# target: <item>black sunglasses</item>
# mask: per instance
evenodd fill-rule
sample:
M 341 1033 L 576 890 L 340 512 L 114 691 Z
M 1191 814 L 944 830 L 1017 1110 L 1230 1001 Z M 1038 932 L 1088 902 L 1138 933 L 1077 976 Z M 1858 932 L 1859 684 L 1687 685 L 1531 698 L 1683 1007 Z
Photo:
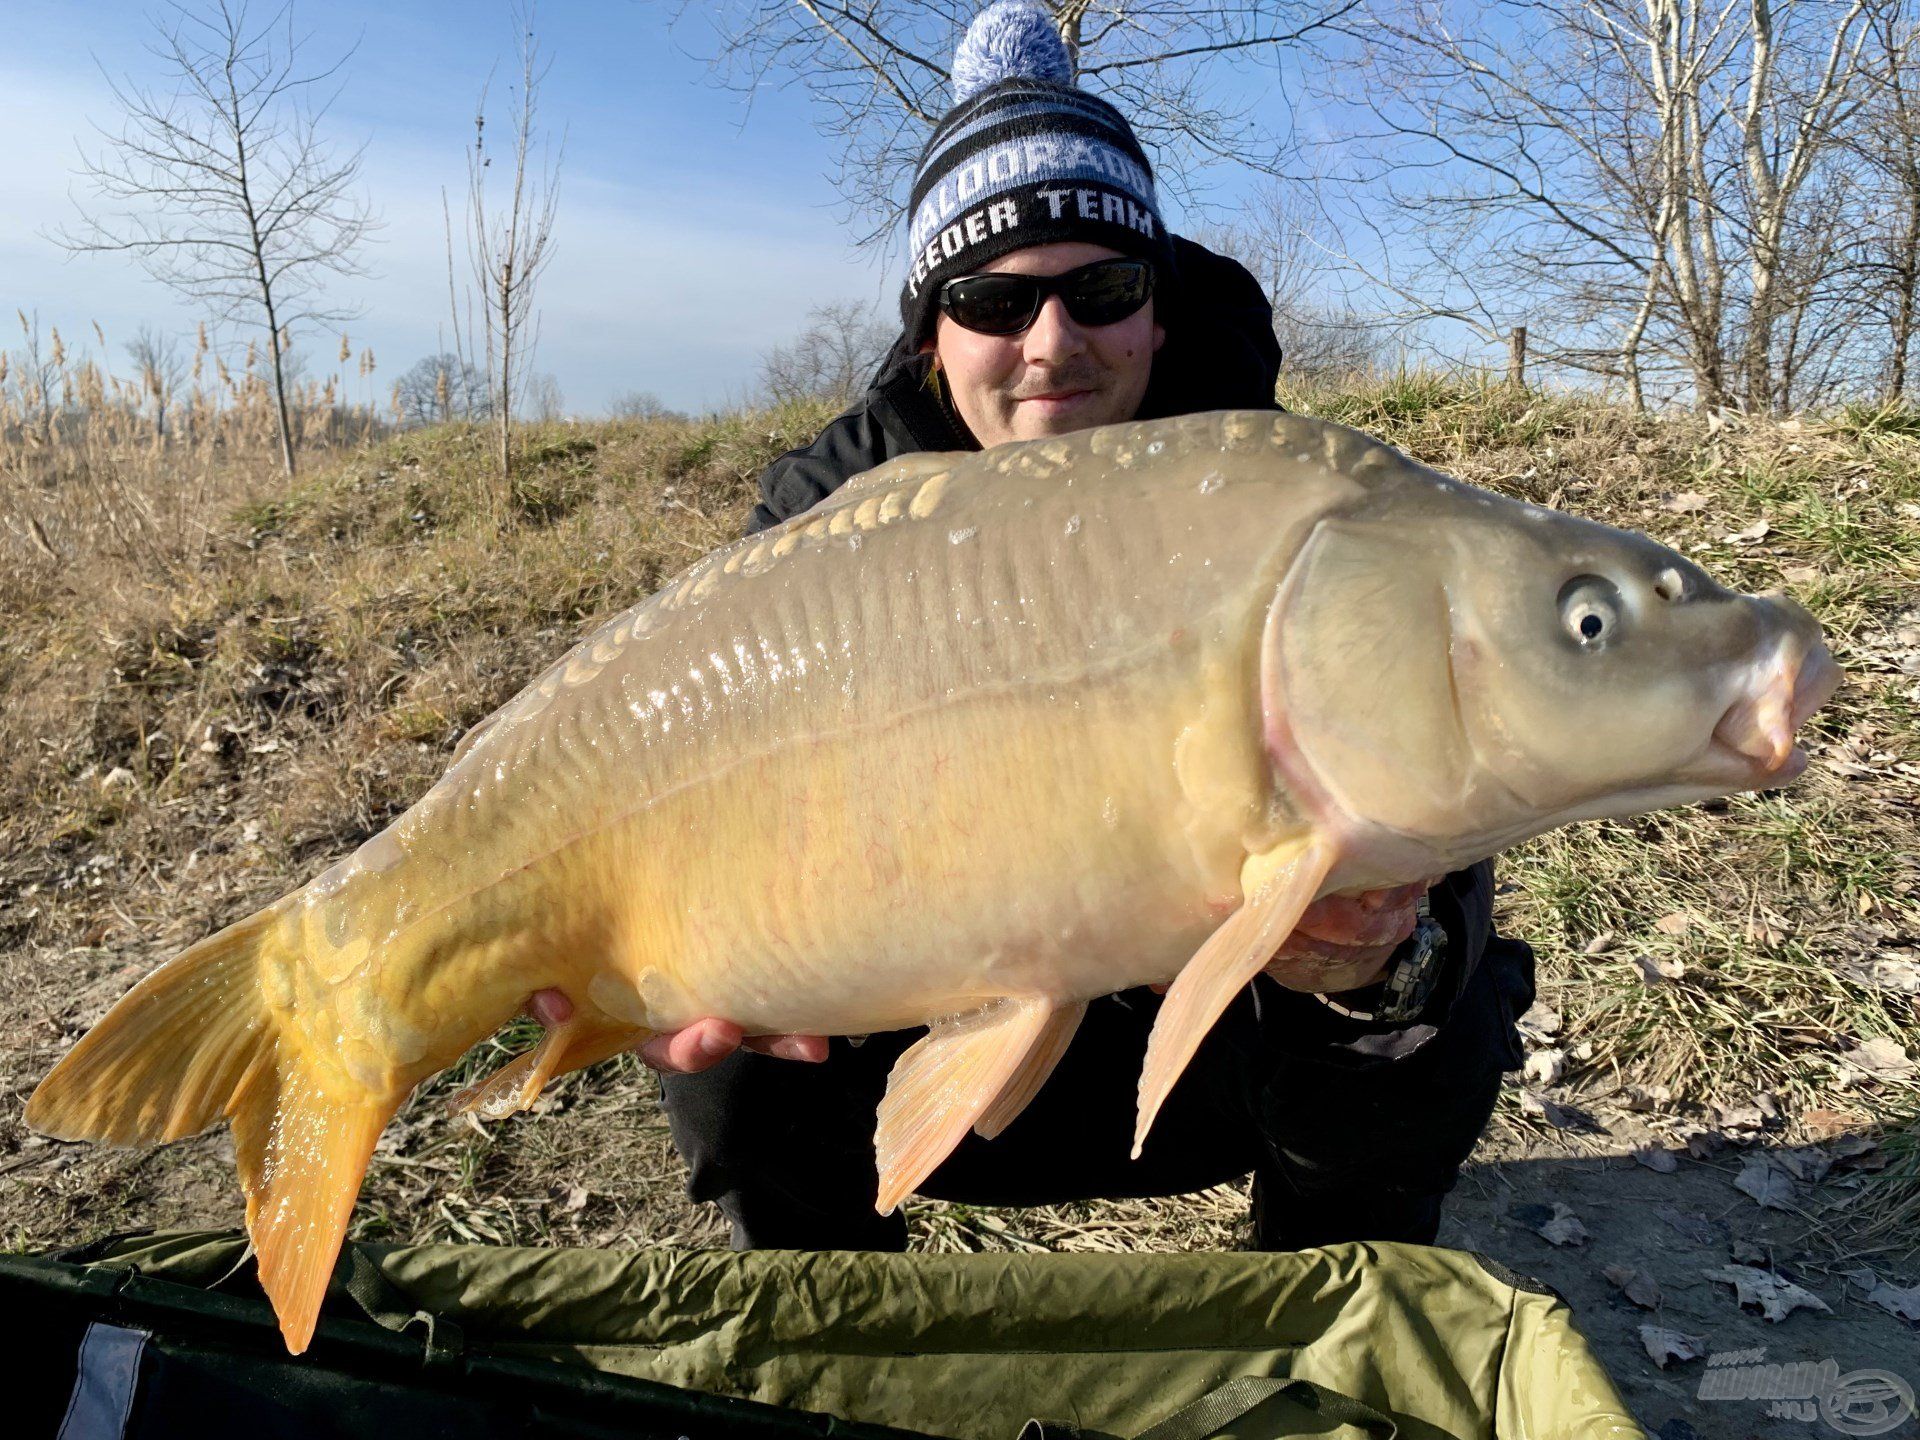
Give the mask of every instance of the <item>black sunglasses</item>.
M 1053 276 L 989 272 L 960 277 L 943 283 L 937 302 L 947 317 L 968 330 L 991 335 L 1011 335 L 1025 330 L 1033 323 L 1048 296 L 1059 294 L 1070 317 L 1081 326 L 1107 326 L 1129 317 L 1143 307 L 1153 292 L 1153 266 L 1142 259 L 1118 258 L 1099 261 Z

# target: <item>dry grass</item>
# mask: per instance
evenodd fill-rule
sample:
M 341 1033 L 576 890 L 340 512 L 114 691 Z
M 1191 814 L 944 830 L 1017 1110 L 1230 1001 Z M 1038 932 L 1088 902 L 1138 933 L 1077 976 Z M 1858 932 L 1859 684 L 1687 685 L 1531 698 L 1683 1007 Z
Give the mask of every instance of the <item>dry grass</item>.
M 13 527 L 0 536 L 0 697 L 0 993 L 8 998 L 0 1056 L 0 1179 L 11 1245 L 36 1247 L 123 1226 L 231 1222 L 238 1214 L 224 1139 L 212 1136 L 148 1156 L 114 1156 L 36 1144 L 19 1125 L 20 1104 L 50 1063 L 139 974 L 191 939 L 298 884 L 402 811 L 440 772 L 458 736 L 605 614 L 631 603 L 742 525 L 760 466 L 815 434 L 826 414 L 806 407 L 697 423 L 666 420 L 530 430 L 523 475 L 503 516 L 487 495 L 487 438 L 455 426 L 356 447 L 289 488 L 263 464 L 213 467 L 186 487 L 164 565 L 143 563 L 112 523 L 52 529 L 57 557 Z M 1505 860 L 1502 926 L 1536 943 L 1548 1000 L 1563 1011 L 1572 1067 L 1556 1095 L 1583 1103 L 1626 1085 L 1667 1086 L 1666 1113 L 1681 1120 L 1770 1091 L 1796 1136 L 1814 1111 L 1889 1136 L 1895 1163 L 1828 1219 L 1910 1248 L 1920 1225 L 1911 1082 L 1847 1083 L 1838 1057 L 1853 1042 L 1883 1035 L 1920 1049 L 1914 997 L 1877 986 L 1863 960 L 1912 958 L 1920 940 L 1920 679 L 1920 426 L 1903 413 L 1739 426 L 1638 418 L 1588 402 L 1465 388 L 1418 375 L 1288 399 L 1375 432 L 1466 479 L 1653 533 L 1745 588 L 1786 587 L 1821 615 L 1851 682 L 1815 726 L 1811 775 L 1787 792 L 1553 834 Z M 439 1101 L 466 1076 L 524 1042 L 525 1031 L 499 1037 L 419 1095 L 382 1143 L 357 1224 L 368 1235 L 566 1243 L 714 1243 L 722 1234 L 713 1214 L 688 1207 L 645 1072 L 629 1058 L 562 1082 L 544 1101 L 566 1124 L 447 1122 Z M 1245 1205 L 1231 1189 L 1188 1199 L 1003 1212 L 916 1204 L 918 1242 L 937 1248 L 1152 1248 L 1231 1243 Z M 1679 978 L 1647 983 L 1639 957 L 1684 964 Z M 1509 1132 L 1542 1125 L 1506 1107 Z

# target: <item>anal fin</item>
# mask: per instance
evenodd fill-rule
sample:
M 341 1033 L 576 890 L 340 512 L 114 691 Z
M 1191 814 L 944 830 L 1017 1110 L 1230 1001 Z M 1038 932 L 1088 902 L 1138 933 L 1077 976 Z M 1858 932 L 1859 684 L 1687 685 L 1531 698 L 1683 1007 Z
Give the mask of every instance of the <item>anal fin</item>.
M 1307 837 L 1249 859 L 1242 868 L 1243 903 L 1201 946 L 1170 986 L 1151 1033 L 1140 1079 L 1133 1155 L 1136 1159 L 1163 1103 L 1211 1027 L 1236 996 L 1270 962 L 1317 893 L 1335 858 L 1331 847 Z
M 1042 998 L 1006 999 L 992 1001 L 978 1011 L 939 1021 L 894 1064 L 879 1111 L 875 1141 L 879 1183 L 876 1210 L 889 1213 L 939 1166 L 1015 1078 L 1055 1010 L 1054 1002 Z

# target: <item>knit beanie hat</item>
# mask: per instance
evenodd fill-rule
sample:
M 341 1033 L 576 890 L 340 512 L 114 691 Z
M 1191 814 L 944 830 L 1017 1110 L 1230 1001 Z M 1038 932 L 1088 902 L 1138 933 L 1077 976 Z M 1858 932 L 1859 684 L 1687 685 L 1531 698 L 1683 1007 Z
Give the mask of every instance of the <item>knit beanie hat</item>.
M 975 272 L 1010 251 L 1057 241 L 1087 241 L 1154 261 L 1159 282 L 1171 280 L 1172 245 L 1158 210 L 1150 165 L 1129 124 L 1113 106 L 1073 85 L 1071 59 L 1047 12 L 1029 0 L 999 0 L 977 15 L 955 52 L 951 77 L 956 103 L 936 128 L 919 161 L 909 209 L 909 269 L 900 299 L 907 340 L 916 347 L 931 332 L 940 286 L 949 279 Z

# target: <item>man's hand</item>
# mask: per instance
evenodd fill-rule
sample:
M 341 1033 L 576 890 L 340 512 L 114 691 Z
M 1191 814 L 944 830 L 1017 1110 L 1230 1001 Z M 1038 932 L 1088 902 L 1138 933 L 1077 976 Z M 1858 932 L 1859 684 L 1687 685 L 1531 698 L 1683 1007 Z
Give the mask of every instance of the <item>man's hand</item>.
M 1383 978 L 1387 961 L 1417 925 L 1419 900 L 1438 879 L 1388 889 L 1323 897 L 1310 905 L 1264 972 L 1288 989 L 1322 993 L 1335 993 L 1362 988 Z M 1151 987 L 1162 994 L 1169 986 L 1160 983 Z
M 712 1067 L 741 1047 L 776 1057 L 816 1063 L 828 1058 L 827 1037 L 807 1035 L 777 1035 L 744 1037 L 739 1025 L 709 1016 L 673 1032 L 655 1035 L 634 1049 L 648 1066 L 664 1073 L 695 1073 Z M 574 1011 L 570 999 L 558 989 L 545 989 L 532 995 L 525 1012 L 549 1029 L 568 1020 Z
M 1322 993 L 1334 993 L 1361 988 L 1382 979 L 1393 951 L 1416 929 L 1419 901 L 1435 881 L 1423 881 L 1390 889 L 1323 897 L 1310 905 L 1265 972 L 1286 988 Z

